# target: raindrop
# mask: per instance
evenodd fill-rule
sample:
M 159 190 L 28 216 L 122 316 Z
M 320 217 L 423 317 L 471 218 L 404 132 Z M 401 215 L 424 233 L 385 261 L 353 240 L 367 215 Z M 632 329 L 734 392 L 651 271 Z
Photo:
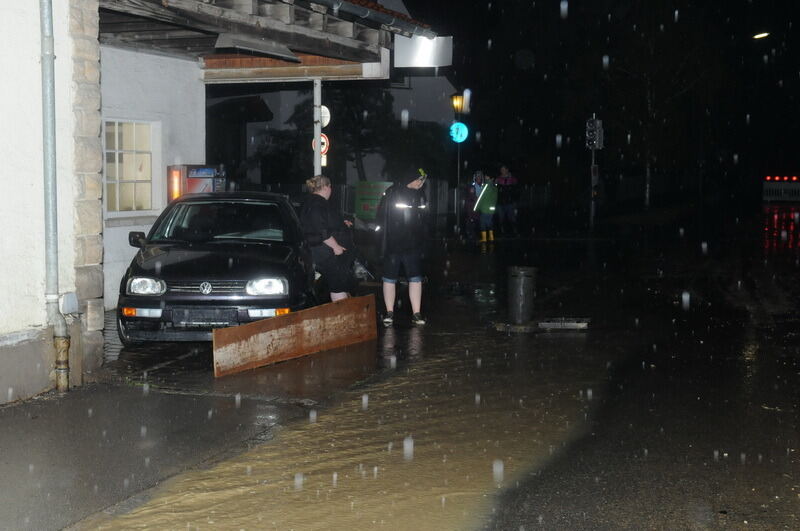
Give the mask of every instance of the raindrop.
M 683 309 L 688 311 L 690 307 L 690 295 L 688 291 L 683 291 L 681 296 L 682 302 L 682 307 Z
M 593 390 L 590 388 L 588 388 L 586 394 L 587 398 L 590 402 L 593 398 Z
M 561 134 L 556 134 L 555 141 L 557 149 L 560 149 L 562 146 L 562 141 L 563 139 Z
M 155 274 L 158 276 L 162 275 L 161 274 L 162 263 L 161 261 L 157 261 L 155 265 Z
M 145 467 L 149 467 L 150 463 L 150 457 L 148 456 L 149 457 L 145 457 L 144 460 Z
M 719 460 L 719 450 L 714 450 L 713 454 L 714 460 L 714 461 L 718 462 Z
M 401 126 L 404 130 L 408 128 L 409 120 L 409 112 L 406 108 L 401 111 Z
M 737 280 L 737 289 L 741 290 L 742 283 L 740 279 L 738 282 Z
M 309 411 L 309 422 L 312 423 L 316 423 L 317 419 L 317 411 L 314 409 L 313 409 Z
M 664 32 L 665 31 L 665 27 L 664 24 L 660 24 L 659 28 L 661 32 Z
M 674 22 L 677 23 L 679 19 L 679 10 L 677 9 L 675 9 L 674 14 Z
M 476 130 L 475 137 L 476 142 L 480 143 L 481 141 L 481 132 Z
M 376 479 L 377 479 L 378 475 L 378 466 L 374 466 L 373 469 L 373 478 Z
M 332 486 L 335 487 L 337 486 L 338 482 L 338 473 L 336 472 L 335 471 L 332 475 Z
M 679 235 L 682 239 L 684 237 L 685 233 L 685 231 L 683 227 L 679 228 Z
M 444 509 L 445 505 L 446 500 L 445 496 L 442 496 L 441 499 L 441 504 Z
M 638 327 L 639 325 L 639 318 L 637 318 L 639 317 L 635 318 L 635 326 Z
M 362 118 L 365 122 L 368 118 L 369 113 L 368 110 L 363 110 L 362 113 Z
M 140 426 L 140 435 L 142 438 L 146 437 L 147 432 L 147 428 L 145 425 L 141 425 L 143 426 Z
M 87 413 L 87 415 L 90 419 L 93 415 L 93 408 L 88 408 Z
M 390 368 L 395 369 L 397 366 L 397 359 L 395 355 L 390 355 L 389 358 Z
M 628 133 L 627 136 L 627 142 L 629 146 L 631 143 L 631 133 Z
M 499 484 L 503 482 L 504 476 L 504 465 L 503 461 L 499 459 L 495 459 L 492 466 L 493 474 L 493 478 L 495 483 Z
M 234 261 L 232 257 L 229 257 L 228 260 L 228 269 L 230 269 L 233 267 L 234 263 Z
M 474 397 L 475 402 L 475 406 L 480 405 L 481 401 L 481 397 L 480 393 L 475 393 L 475 399 Z
M 403 450 L 404 460 L 408 461 L 413 459 L 414 451 L 414 442 L 412 436 L 408 436 L 404 438 L 403 445 Z
M 33 464 L 29 464 L 28 467 L 28 472 L 32 474 L 35 468 Z
M 645 448 L 643 451 L 643 454 L 646 459 L 648 456 L 648 449 Z
M 708 251 L 708 243 L 704 241 L 704 242 L 701 243 L 701 250 L 703 255 L 707 255 Z
M 481 358 L 476 358 L 476 366 L 477 368 L 481 368 L 482 362 Z
M 740 462 L 742 465 L 746 464 L 746 455 L 743 451 L 741 454 L 740 452 Z
M 492 46 L 492 39 L 488 39 L 487 42 L 487 50 L 491 50 Z
M 241 393 L 236 393 L 235 398 L 235 406 L 237 409 L 241 407 L 241 402 L 242 396 L 241 398 Z
M 130 481 L 128 478 L 125 478 L 123 482 L 123 485 L 126 490 L 129 487 Z
M 608 70 L 609 69 L 610 59 L 608 55 L 603 55 L 602 60 L 603 69 L 606 70 Z
M 470 111 L 471 93 L 471 89 L 467 88 L 462 92 L 463 100 L 463 109 L 462 109 L 464 113 L 469 113 Z
M 556 166 L 559 167 L 560 167 L 561 158 L 562 157 L 558 156 L 556 158 Z
M 294 489 L 295 491 L 299 491 L 303 489 L 304 476 L 303 473 L 299 472 L 295 474 L 294 479 Z
M 750 125 L 751 116 L 748 112 L 748 114 L 746 114 L 746 124 L 749 125 Z
M 562 19 L 566 19 L 568 16 L 568 0 L 562 0 L 560 3 L 560 15 Z
M 149 383 L 145 382 L 142 387 L 142 392 L 144 396 L 150 395 L 149 394 L 150 388 Z
M 211 409 L 209 409 L 207 413 L 207 418 L 210 420 L 212 418 L 213 414 L 213 410 Z
M 368 405 L 369 399 L 368 394 L 363 394 L 362 397 L 362 410 L 365 411 L 368 409 Z

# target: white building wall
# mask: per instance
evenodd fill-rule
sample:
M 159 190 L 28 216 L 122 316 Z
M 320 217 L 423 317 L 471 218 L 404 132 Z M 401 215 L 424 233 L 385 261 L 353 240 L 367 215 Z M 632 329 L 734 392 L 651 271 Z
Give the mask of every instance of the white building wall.
M 7 2 L 2 7 L 3 30 L 0 34 L 0 86 L 3 96 L 0 100 L 0 145 L 4 146 L 2 169 L 0 177 L 5 196 L 0 213 L 0 246 L 6 258 L 0 262 L 0 290 L 5 304 L 0 305 L 0 335 L 46 326 L 44 293 L 45 287 L 44 217 L 41 64 L 40 25 L 38 2 Z M 60 292 L 74 291 L 74 241 L 73 218 L 74 185 L 73 162 L 74 143 L 72 134 L 75 124 L 72 109 L 72 42 L 68 36 L 69 11 L 67 2 L 54 2 L 53 11 L 56 64 L 56 123 Z
M 198 62 L 101 46 L 101 80 L 103 120 L 146 121 L 154 123 L 153 136 L 153 211 L 104 214 L 104 293 L 106 310 L 116 307 L 120 280 L 137 249 L 128 245 L 128 231 L 148 231 L 158 215 L 167 204 L 166 189 L 166 166 L 174 164 L 205 164 L 205 89 L 202 79 L 202 73 Z

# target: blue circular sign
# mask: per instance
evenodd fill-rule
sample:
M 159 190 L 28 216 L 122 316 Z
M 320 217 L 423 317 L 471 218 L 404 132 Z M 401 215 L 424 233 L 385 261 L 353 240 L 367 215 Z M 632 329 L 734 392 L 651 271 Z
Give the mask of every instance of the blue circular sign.
M 468 134 L 468 128 L 464 123 L 460 122 L 454 122 L 451 126 L 449 130 L 450 135 L 452 140 L 457 143 L 461 143 L 467 138 Z

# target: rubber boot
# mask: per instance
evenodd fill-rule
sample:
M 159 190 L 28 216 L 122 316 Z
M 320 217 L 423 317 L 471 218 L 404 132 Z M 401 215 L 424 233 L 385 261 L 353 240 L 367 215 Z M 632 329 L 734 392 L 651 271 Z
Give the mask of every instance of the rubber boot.
M 480 238 L 479 242 L 482 243 L 486 242 L 487 240 L 487 232 L 485 231 L 480 231 Z
M 489 230 L 488 233 L 488 241 L 492 242 L 493 240 L 494 242 L 494 232 L 493 230 Z

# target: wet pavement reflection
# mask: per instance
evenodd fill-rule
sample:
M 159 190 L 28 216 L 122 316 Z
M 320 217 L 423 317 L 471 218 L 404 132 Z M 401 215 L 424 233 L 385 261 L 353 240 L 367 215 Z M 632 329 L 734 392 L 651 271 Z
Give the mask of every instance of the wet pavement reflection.
M 210 352 L 194 346 L 160 367 L 148 354 L 122 351 L 115 370 L 126 379 L 146 378 L 163 389 L 188 389 L 279 401 L 295 401 L 304 406 L 304 417 L 287 421 L 269 442 L 207 468 L 178 475 L 150 494 L 148 502 L 116 518 L 92 522 L 104 528 L 195 528 L 406 529 L 631 528 L 709 528 L 755 524 L 756 529 L 783 526 L 799 511 L 795 476 L 799 475 L 796 400 L 800 359 L 795 342 L 798 320 L 791 315 L 799 294 L 780 281 L 797 273 L 796 248 L 770 225 L 768 246 L 758 223 L 789 218 L 765 211 L 764 217 L 744 225 L 705 227 L 691 224 L 662 227 L 626 239 L 498 241 L 491 251 L 443 243 L 425 288 L 429 325 L 414 328 L 408 321 L 408 309 L 400 306 L 394 327 L 381 328 L 377 342 L 296 360 L 216 381 L 197 368 L 210 363 Z M 492 324 L 505 319 L 506 267 L 513 264 L 537 267 L 535 318 L 592 316 L 589 331 L 522 334 L 496 331 Z

